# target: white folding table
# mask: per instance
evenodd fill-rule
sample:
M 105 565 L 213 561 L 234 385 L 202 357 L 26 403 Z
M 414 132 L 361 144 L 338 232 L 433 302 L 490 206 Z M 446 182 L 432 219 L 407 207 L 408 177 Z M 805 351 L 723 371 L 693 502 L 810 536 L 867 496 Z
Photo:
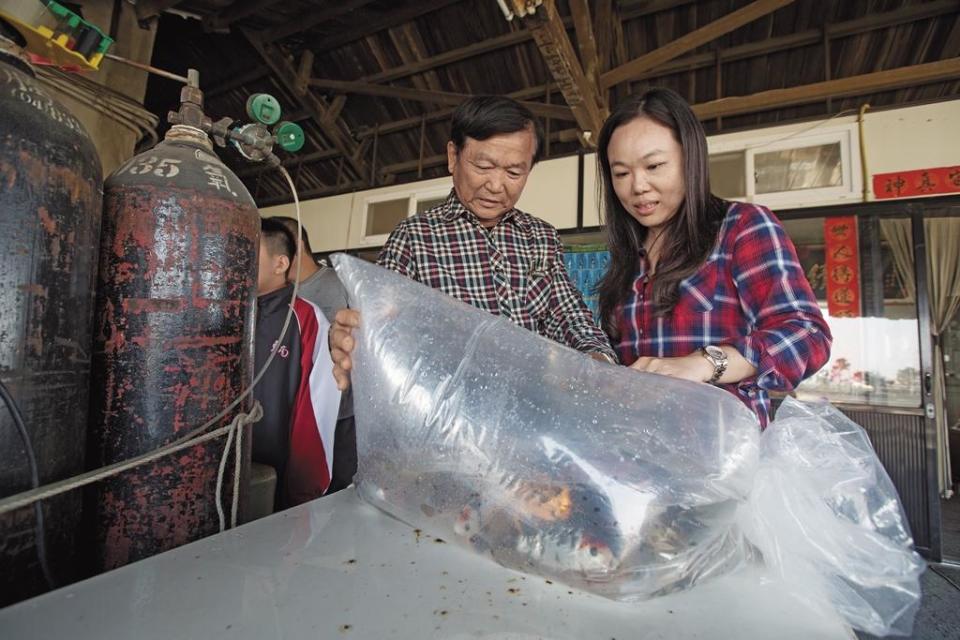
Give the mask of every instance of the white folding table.
M 139 639 L 257 639 L 332 638 L 350 640 L 395 638 L 632 639 L 846 639 L 854 636 L 837 616 L 814 610 L 787 593 L 783 586 L 752 571 L 726 576 L 684 592 L 641 603 L 618 603 L 536 577 L 501 568 L 492 561 L 418 531 L 368 505 L 350 489 L 1 610 L 0 636 L 6 640 L 68 638 L 74 640 Z

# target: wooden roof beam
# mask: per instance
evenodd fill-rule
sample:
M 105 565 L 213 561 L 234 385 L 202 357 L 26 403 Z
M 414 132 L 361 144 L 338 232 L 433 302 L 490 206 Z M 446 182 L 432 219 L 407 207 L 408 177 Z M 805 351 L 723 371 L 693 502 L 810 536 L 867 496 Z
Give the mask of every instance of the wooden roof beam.
M 248 84 L 268 75 L 271 69 L 265 64 L 255 66 L 248 71 L 243 73 L 232 75 L 226 80 L 220 83 L 204 89 L 204 97 L 208 100 L 214 97 L 242 87 Z
M 935 0 L 919 5 L 912 5 L 826 26 L 830 38 L 849 36 L 935 17 L 956 11 L 956 0 Z M 458 49 L 448 51 L 426 59 L 359 78 L 364 82 L 385 82 L 428 71 L 448 64 L 524 42 L 532 38 L 530 31 L 523 30 L 513 32 Z M 817 44 L 821 41 L 822 32 L 819 28 L 719 50 L 722 61 L 729 62 L 789 49 Z M 716 63 L 716 55 L 711 52 L 676 59 L 631 79 L 635 81 L 712 66 Z M 240 87 L 268 74 L 270 69 L 265 65 L 260 65 L 248 72 L 205 90 L 205 95 L 208 99 Z M 608 30 L 598 21 L 596 31 L 602 35 Z M 564 24 L 569 28 L 574 24 L 571 18 L 564 18 Z M 598 46 L 606 42 L 601 36 Z M 612 0 L 602 0 L 609 4 Z
M 326 116 L 332 121 L 338 120 L 346 103 L 347 97 L 343 94 L 338 94 L 332 99 Z
M 518 30 L 456 49 L 451 50 L 420 60 L 361 77 L 358 81 L 374 83 L 384 83 L 422 73 L 457 62 L 526 42 L 533 38 L 532 33 L 526 30 Z M 260 66 L 237 78 L 229 80 L 208 90 L 207 95 L 218 95 L 264 76 L 270 71 L 266 66 Z M 573 21 L 570 17 L 562 19 L 566 28 L 573 27 Z
M 301 94 L 298 90 L 298 71 L 287 58 L 272 45 L 261 41 L 255 32 L 243 31 L 245 35 L 272 71 L 278 81 L 301 102 L 301 106 L 311 114 L 312 118 L 340 153 L 344 155 L 349 164 L 361 177 L 367 175 L 368 171 L 365 162 L 361 156 L 357 144 L 345 130 L 346 126 L 326 102 L 307 88 Z
M 418 0 L 401 9 L 391 9 L 385 12 L 378 18 L 366 21 L 356 28 L 345 30 L 330 36 L 310 41 L 310 48 L 315 51 L 324 52 L 344 45 L 376 33 L 405 23 L 461 0 Z M 265 32 L 265 40 L 277 41 L 316 26 L 322 21 L 300 18 Z M 326 12 L 342 14 L 344 7 L 349 6 L 351 10 L 358 6 L 368 4 L 371 0 L 352 0 L 326 10 Z
M 431 123 L 449 118 L 453 111 L 452 107 L 443 109 L 381 125 L 378 129 L 380 136 L 421 126 L 421 119 L 425 117 L 427 123 Z M 554 83 L 547 85 L 540 85 L 507 94 L 507 96 L 518 100 L 523 100 L 528 98 L 542 96 L 548 87 L 556 89 Z M 357 130 L 356 135 L 361 140 L 374 135 L 375 127 L 368 127 Z
M 389 69 L 362 77 L 361 80 L 368 82 L 386 82 L 414 75 L 490 52 L 523 43 L 532 39 L 532 33 L 526 30 L 518 30 L 435 55 L 425 59 Z M 572 25 L 572 20 L 568 18 L 564 20 L 565 27 Z
M 838 98 L 862 95 L 943 81 L 960 79 L 960 57 L 944 60 L 805 85 L 765 91 L 746 96 L 730 97 L 693 105 L 693 112 L 702 120 L 810 103 L 830 98 Z
M 260 11 L 267 9 L 281 1 L 279 0 L 235 0 L 234 2 L 215 14 L 207 16 L 203 19 L 204 28 L 209 31 L 222 31 L 228 29 L 231 24 Z
M 629 81 L 643 73 L 659 66 L 686 52 L 708 43 L 725 34 L 793 2 L 793 0 L 755 0 L 755 1 L 667 44 L 607 72 L 601 75 L 601 84 L 604 89 L 623 82 Z
M 598 53 L 600 65 L 600 74 L 625 62 L 626 58 L 626 48 L 623 36 L 622 18 L 616 7 L 616 0 L 594 0 L 594 23 L 598 46 Z
M 418 61 L 359 78 L 363 82 L 386 82 L 410 76 L 483 54 L 525 42 L 533 37 L 528 30 L 519 30 Z M 832 38 L 843 37 L 956 12 L 956 0 L 934 0 L 920 5 L 910 5 L 896 10 L 873 14 L 843 22 L 827 25 L 828 35 Z M 803 32 L 737 46 L 721 50 L 721 59 L 725 62 L 742 59 L 777 51 L 819 43 L 822 37 L 821 29 L 812 29 Z M 716 55 L 711 52 L 672 60 L 630 80 L 637 81 L 668 74 L 711 66 L 716 63 Z M 598 35 L 597 44 L 602 68 L 604 59 L 615 59 L 619 55 L 605 49 L 615 49 L 622 45 L 622 41 L 617 42 L 609 33 L 619 25 L 607 23 L 615 18 L 609 16 L 601 23 L 599 7 L 595 31 Z M 244 85 L 268 74 L 270 68 L 261 64 L 248 72 L 205 90 L 205 95 L 208 99 Z M 609 6 L 614 0 L 601 0 L 597 7 Z M 572 18 L 563 18 L 564 24 L 569 29 L 573 24 Z
M 822 44 L 823 29 L 811 29 L 805 31 L 748 43 L 716 51 L 690 55 L 673 60 L 641 74 L 630 81 L 634 82 L 681 72 L 714 66 L 719 55 L 722 63 L 735 61 L 801 47 Z M 831 39 L 850 36 L 939 16 L 956 11 L 956 0 L 936 0 L 920 5 L 912 5 L 895 10 L 865 16 L 847 21 L 825 25 L 827 34 Z
M 425 90 L 355 81 L 346 81 L 327 79 L 311 78 L 308 82 L 309 86 L 325 89 L 331 89 L 338 92 L 387 97 L 436 104 L 457 105 L 472 96 L 468 94 Z M 537 115 L 556 119 L 575 120 L 574 115 L 570 108 L 559 105 L 549 105 L 542 103 L 526 101 L 521 103 Z
M 955 0 L 936 0 L 920 5 L 915 5 L 828 25 L 827 30 L 830 37 L 844 37 L 930 18 L 954 12 L 956 8 Z M 823 36 L 820 28 L 719 50 L 722 62 L 730 62 L 798 47 L 818 44 Z M 716 63 L 716 53 L 710 52 L 677 59 L 641 75 L 636 81 L 711 66 Z M 382 125 L 379 130 L 380 136 L 420 126 L 422 116 L 418 115 Z M 332 149 L 284 161 L 285 166 L 296 165 L 299 160 L 307 163 L 340 156 L 339 151 Z M 542 85 L 507 94 L 518 100 L 539 96 L 547 89 Z M 447 108 L 426 113 L 426 122 L 431 123 L 448 118 L 454 110 Z M 235 88 L 240 85 L 229 87 L 221 85 L 205 92 L 207 97 Z M 356 137 L 363 139 L 373 136 L 373 127 L 356 131 Z M 307 118 L 306 111 L 300 110 L 290 115 L 287 119 L 301 120 Z M 528 31 L 510 32 L 523 35 L 525 40 L 532 37 Z M 343 96 L 339 96 L 331 106 L 342 105 Z M 242 174 L 259 172 L 262 167 Z
M 702 120 L 815 102 L 828 98 L 841 98 L 960 78 L 960 59 L 954 58 L 946 60 L 800 86 L 761 92 L 747 96 L 729 97 L 692 106 L 694 113 Z M 380 169 L 380 174 L 399 173 L 416 169 L 419 161 L 410 161 L 386 166 Z M 284 165 L 335 157 L 339 153 L 327 151 L 285 161 Z M 436 166 L 445 155 L 438 155 L 424 160 L 423 167 Z M 569 139 L 569 134 L 561 131 L 554 134 L 558 140 Z
M 590 92 L 595 95 L 602 112 L 604 109 L 605 101 L 599 91 L 599 80 L 600 68 L 597 45 L 588 0 L 570 0 L 570 8 L 573 19 L 582 68 Z M 604 120 L 607 114 L 603 112 Z
M 871 13 L 862 17 L 838 23 L 827 24 L 825 27 L 828 35 L 832 38 L 848 36 L 930 18 L 949 13 L 956 13 L 958 9 L 957 0 L 937 0 L 920 4 L 911 4 L 895 10 Z
M 318 25 L 335 19 L 357 9 L 361 8 L 366 5 L 371 4 L 372 0 L 348 0 L 345 2 L 329 3 L 333 6 L 328 6 L 321 9 L 316 9 L 278 26 L 264 31 L 263 36 L 264 42 L 272 42 L 312 28 Z
M 622 20 L 630 20 L 647 15 L 660 12 L 674 9 L 694 2 L 697 0 L 647 0 L 642 2 L 626 3 L 621 3 L 620 8 L 620 13 Z
M 541 53 L 584 135 L 585 141 L 592 147 L 592 141 L 598 135 L 604 118 L 600 107 L 602 101 L 595 85 L 591 86 L 576 56 L 562 20 L 557 12 L 554 0 L 543 0 L 542 4 L 530 13 L 526 0 L 507 0 L 513 6 L 515 14 L 521 16 L 524 26 L 531 31 Z
M 296 73 L 296 83 L 295 87 L 298 94 L 302 94 L 306 93 L 309 81 L 311 77 L 314 59 L 314 55 L 311 50 L 305 49 L 301 54 Z

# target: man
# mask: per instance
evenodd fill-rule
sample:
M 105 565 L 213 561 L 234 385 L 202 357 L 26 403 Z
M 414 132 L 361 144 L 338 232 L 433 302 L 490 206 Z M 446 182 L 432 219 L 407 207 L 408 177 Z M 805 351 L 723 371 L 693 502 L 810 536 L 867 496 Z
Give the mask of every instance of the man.
M 541 157 L 543 133 L 530 111 L 515 101 L 504 97 L 482 96 L 465 100 L 453 114 L 451 138 L 447 145 L 448 168 L 453 178 L 453 189 L 445 204 L 401 222 L 387 239 L 377 263 L 491 313 L 505 316 L 516 324 L 604 361 L 616 362 L 614 352 L 567 275 L 562 258 L 562 247 L 556 230 L 548 224 L 515 208 L 534 164 Z M 334 375 L 341 390 L 348 388 L 354 340 L 350 332 L 360 323 L 359 312 L 345 309 L 338 311 L 331 333 L 331 355 L 334 361 Z
M 297 277 L 297 265 L 299 264 L 299 281 L 298 296 L 318 306 L 328 321 L 332 323 L 337 310 L 348 306 L 346 293 L 334 270 L 326 265 L 318 265 L 314 257 L 306 229 L 301 226 L 300 240 L 289 271 L 290 283 Z M 350 485 L 357 468 L 357 459 L 355 425 L 353 414 L 352 393 L 348 388 L 342 394 L 336 426 L 332 476 L 327 494 L 333 493 Z M 269 219 L 281 223 L 294 238 L 297 234 L 298 226 L 295 218 L 276 216 Z
M 325 349 L 316 347 L 326 342 L 329 325 L 317 306 L 298 297 L 292 298 L 292 286 L 287 281 L 291 261 L 296 251 L 295 238 L 280 222 L 262 218 L 258 279 L 257 319 L 255 338 L 255 369 L 259 372 L 275 348 L 275 359 L 254 390 L 254 396 L 263 406 L 264 416 L 253 428 L 253 461 L 273 466 L 277 474 L 275 509 L 293 506 L 324 495 L 329 488 L 334 457 L 333 444 L 335 423 L 340 396 L 332 377 L 332 364 Z M 288 310 L 292 305 L 294 316 L 282 341 L 277 344 Z

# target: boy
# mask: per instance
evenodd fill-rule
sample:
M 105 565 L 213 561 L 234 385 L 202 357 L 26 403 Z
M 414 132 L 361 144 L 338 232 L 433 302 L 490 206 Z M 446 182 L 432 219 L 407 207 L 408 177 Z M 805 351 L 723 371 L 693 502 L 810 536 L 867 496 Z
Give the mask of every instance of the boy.
M 342 285 L 331 267 L 318 265 L 314 258 L 306 228 L 302 228 L 301 241 L 289 272 L 288 279 L 292 282 L 298 275 L 297 266 L 299 262 L 299 283 L 298 296 L 317 305 L 321 310 L 328 321 L 332 324 L 336 310 L 348 307 L 347 295 Z M 353 411 L 352 392 L 350 388 L 342 393 L 334 443 L 334 458 L 331 483 L 327 493 L 333 493 L 350 485 L 357 468 L 357 457 L 355 424 Z M 271 218 L 281 223 L 295 237 L 298 229 L 297 220 L 289 217 L 276 216 Z
M 294 237 L 281 223 L 261 218 L 257 313 L 255 340 L 255 370 L 259 371 L 276 347 L 276 357 L 254 391 L 254 396 L 263 406 L 265 417 L 253 427 L 253 460 L 275 467 L 277 474 L 277 490 L 275 496 L 275 510 L 290 507 L 321 496 L 329 489 L 333 461 L 333 442 L 340 397 L 332 375 L 332 363 L 327 348 L 328 322 L 317 306 L 298 297 L 291 301 L 293 286 L 287 280 L 296 245 Z M 291 303 L 294 314 L 283 341 L 276 344 Z

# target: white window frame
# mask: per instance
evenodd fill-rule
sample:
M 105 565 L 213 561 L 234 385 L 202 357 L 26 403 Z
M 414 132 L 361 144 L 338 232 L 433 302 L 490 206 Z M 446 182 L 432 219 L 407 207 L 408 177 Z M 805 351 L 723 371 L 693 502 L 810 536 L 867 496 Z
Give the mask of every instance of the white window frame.
M 446 196 L 450 190 L 450 186 L 446 185 L 442 187 L 425 188 L 374 194 L 364 197 L 362 207 L 363 214 L 361 221 L 361 236 L 358 247 L 381 246 L 386 243 L 390 233 L 382 234 L 366 235 L 371 208 L 371 206 L 382 202 L 407 200 L 407 209 L 406 218 L 415 215 L 418 203 L 422 200 L 434 199 Z
M 746 193 L 741 195 L 744 200 L 773 208 L 798 208 L 846 202 L 852 200 L 862 201 L 862 174 L 859 150 L 859 132 L 855 122 L 807 132 L 758 135 L 746 138 L 709 142 L 709 155 L 737 152 L 744 152 L 745 159 Z M 837 143 L 840 144 L 842 181 L 838 186 L 756 194 L 755 159 L 756 154 Z
M 420 202 L 426 200 L 434 200 L 442 198 L 445 200 L 449 194 L 451 189 L 449 185 L 441 187 L 435 187 L 431 189 L 422 189 L 415 192 L 411 197 L 411 211 L 415 213 Z

